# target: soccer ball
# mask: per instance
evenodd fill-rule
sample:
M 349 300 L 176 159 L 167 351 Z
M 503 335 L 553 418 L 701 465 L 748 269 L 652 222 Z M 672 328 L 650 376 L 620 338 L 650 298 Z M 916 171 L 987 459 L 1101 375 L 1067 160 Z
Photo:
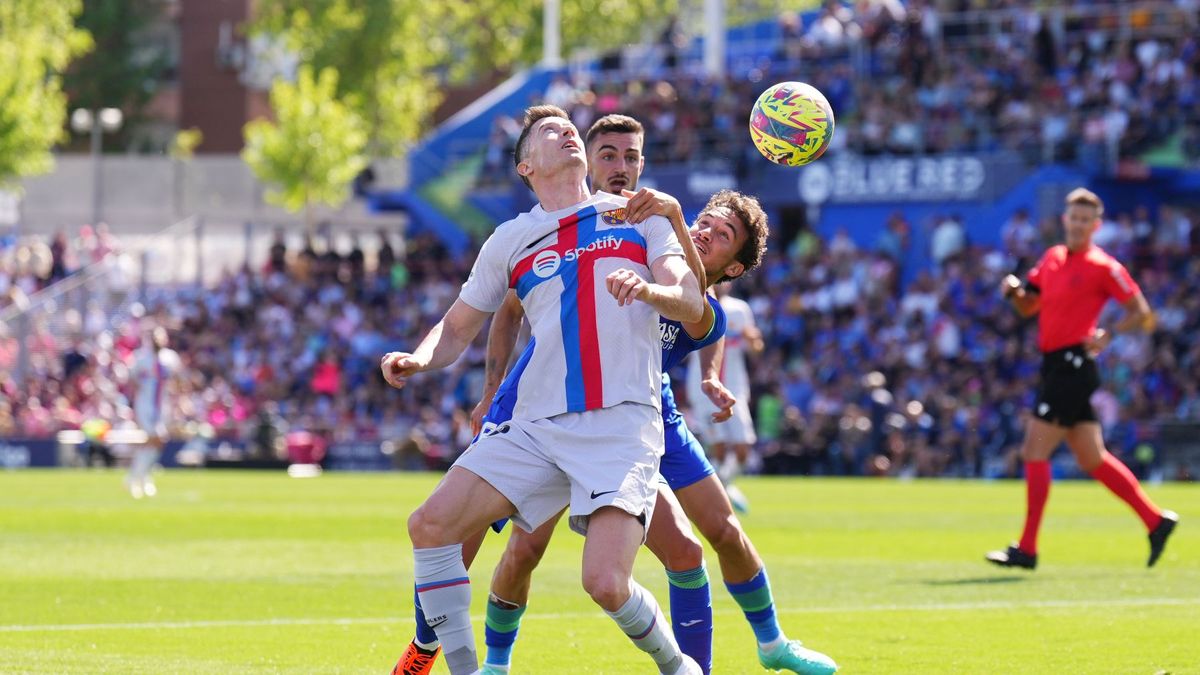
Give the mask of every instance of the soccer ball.
M 754 144 L 764 157 L 777 164 L 794 167 L 808 164 L 821 156 L 828 146 L 834 131 L 834 116 L 830 105 L 822 93 L 810 85 L 800 82 L 783 82 L 770 87 L 759 96 L 751 111 L 749 129 Z

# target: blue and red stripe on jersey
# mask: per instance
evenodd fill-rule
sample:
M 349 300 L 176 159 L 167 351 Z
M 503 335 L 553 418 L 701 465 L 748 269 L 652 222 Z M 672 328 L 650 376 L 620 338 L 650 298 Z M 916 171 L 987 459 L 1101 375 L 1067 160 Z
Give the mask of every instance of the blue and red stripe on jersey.
M 637 229 L 630 227 L 609 228 L 598 231 L 596 222 L 599 215 L 593 205 L 559 220 L 557 242 L 542 248 L 517 262 L 510 275 L 510 285 L 522 299 L 538 285 L 555 277 L 562 277 L 563 289 L 560 298 L 560 317 L 566 366 L 565 386 L 568 413 L 603 408 L 603 382 L 597 318 L 595 262 L 602 258 L 622 258 L 641 265 L 647 265 L 647 245 L 645 239 Z M 554 257 L 547 255 L 548 250 L 557 254 L 557 267 L 552 269 Z

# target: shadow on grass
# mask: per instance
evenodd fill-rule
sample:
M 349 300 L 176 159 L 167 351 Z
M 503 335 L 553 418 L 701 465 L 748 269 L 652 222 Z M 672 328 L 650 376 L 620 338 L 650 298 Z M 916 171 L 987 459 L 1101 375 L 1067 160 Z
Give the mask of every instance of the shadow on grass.
M 1027 581 L 1029 577 L 1026 575 L 1012 575 L 1010 576 L 1000 576 L 974 577 L 955 579 L 930 579 L 920 580 L 919 583 L 929 586 L 947 586 L 980 585 L 1000 584 L 1022 582 Z

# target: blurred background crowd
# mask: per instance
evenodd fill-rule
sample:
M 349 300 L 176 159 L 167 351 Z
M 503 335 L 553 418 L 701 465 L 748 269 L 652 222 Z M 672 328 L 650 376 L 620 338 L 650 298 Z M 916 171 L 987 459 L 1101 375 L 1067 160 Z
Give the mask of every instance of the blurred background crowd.
M 512 173 L 511 151 L 521 127 L 511 112 L 542 100 L 565 108 L 581 130 L 608 112 L 631 112 L 645 123 L 647 165 L 708 173 L 740 185 L 752 169 L 772 170 L 750 145 L 745 116 L 759 92 L 776 81 L 802 79 L 822 90 L 838 116 L 829 157 L 1020 157 L 1025 163 L 989 164 L 989 189 L 973 197 L 972 208 L 1012 194 L 1003 167 L 1070 169 L 1065 182 L 1105 181 L 1118 200 L 1095 241 L 1128 265 L 1160 318 L 1153 336 L 1120 336 L 1101 358 L 1105 385 L 1093 399 L 1112 449 L 1138 472 L 1152 471 L 1163 424 L 1200 420 L 1200 210 L 1185 181 L 1160 190 L 1127 179 L 1200 166 L 1200 1 L 1190 0 L 1038 2 L 1034 0 L 829 0 L 802 14 L 769 12 L 766 20 L 730 21 L 721 68 L 713 70 L 686 11 L 605 46 L 583 48 L 505 107 L 485 93 L 518 71 L 492 73 L 459 92 L 459 121 L 434 130 L 412 151 L 409 181 L 391 207 L 406 212 L 407 231 L 383 210 L 386 153 L 351 165 L 359 219 L 312 225 L 312 204 L 305 200 L 305 225 L 279 229 L 263 255 L 252 255 L 250 224 L 239 256 L 237 224 L 205 230 L 194 222 L 157 233 L 152 246 L 179 250 L 194 233 L 195 255 L 161 256 L 159 269 L 189 269 L 195 283 L 148 282 L 145 253 L 127 249 L 106 224 L 64 230 L 0 228 L 0 437 L 47 437 L 96 419 L 132 427 L 130 366 L 152 327 L 165 326 L 185 368 L 168 388 L 177 437 L 228 442 L 269 457 L 287 433 L 306 433 L 324 442 L 381 441 L 405 468 L 445 467 L 470 441 L 468 417 L 482 388 L 483 335 L 451 369 L 393 391 L 378 376 L 380 355 L 412 346 L 452 303 L 476 250 L 460 250 L 448 231 L 477 240 L 530 197 Z M 965 222 L 951 204 L 914 203 L 894 192 L 825 210 L 800 193 L 769 204 L 774 239 L 763 267 L 731 290 L 751 303 L 768 346 L 750 362 L 761 471 L 790 473 L 982 476 L 1011 475 L 1038 368 L 1034 322 L 1021 321 L 996 294 L 1002 275 L 1027 271 L 1045 248 L 1059 240 L 1057 184 L 1039 184 L 1000 222 Z M 260 188 L 236 154 L 246 146 L 227 118 L 198 116 L 190 148 L 218 154 L 185 167 L 192 150 L 173 152 L 170 166 L 133 159 L 109 180 L 143 214 L 143 191 L 126 188 L 170 174 L 171 214 L 192 213 L 189 185 L 213 183 L 222 205 L 244 196 L 249 220 L 263 216 Z M 210 31 L 188 1 L 147 24 L 187 45 L 217 35 L 216 52 L 164 49 L 179 65 L 162 71 L 163 96 L 179 94 L 182 111 L 195 102 L 178 82 L 208 78 L 267 107 L 264 88 L 287 78 L 252 76 L 253 59 L 237 67 L 233 17 Z M 125 202 L 101 191 L 104 128 L 72 123 L 75 144 L 92 139 L 93 214 Z M 77 193 L 70 171 L 39 189 L 52 205 Z M 131 26 L 84 12 L 93 32 L 126 34 Z M 346 124 L 302 132 L 334 148 Z M 481 226 L 454 220 L 470 203 L 480 207 Z M 184 121 L 167 116 L 159 126 L 183 132 Z M 117 231 L 132 250 L 133 227 Z M 69 294 L 74 279 L 92 295 Z M 93 108 L 124 103 L 76 101 Z M 353 76 L 358 58 L 340 67 Z M 981 230 L 1001 235 L 974 242 Z
M 155 287 L 121 327 L 111 332 L 100 318 L 68 309 L 70 330 L 58 335 L 34 326 L 31 371 L 21 384 L 9 375 L 0 380 L 0 435 L 45 436 L 97 416 L 129 423 L 129 365 L 149 326 L 166 325 L 186 368 L 169 393 L 178 433 L 264 445 L 291 429 L 313 432 L 328 440 L 389 440 L 411 468 L 443 466 L 465 448 L 471 436 L 467 417 L 482 389 L 484 333 L 455 365 L 397 392 L 384 384 L 377 369 L 381 353 L 414 345 L 454 300 L 474 256 L 451 257 L 435 238 L 404 238 L 382 231 L 341 248 L 331 236 L 290 240 L 280 231 L 262 267 L 229 268 L 216 287 Z M 1034 223 L 1022 209 L 1003 224 L 1003 248 L 973 246 L 952 214 L 912 224 L 898 213 L 879 225 L 875 244 L 860 247 L 840 232 L 826 241 L 804 228 L 790 241 L 774 241 L 762 269 L 733 285 L 732 293 L 750 302 L 768 346 L 750 362 L 763 471 L 788 473 L 989 476 L 1011 475 L 1039 364 L 1033 322 L 1022 321 L 1001 301 L 996 288 L 1004 273 L 1027 270 L 1061 234 L 1054 218 Z M 1128 265 L 1159 315 L 1158 330 L 1150 337 L 1119 336 L 1101 359 L 1105 384 L 1093 399 L 1112 448 L 1141 471 L 1152 465 L 1157 423 L 1200 417 L 1200 212 L 1164 206 L 1152 215 L 1145 209 L 1111 215 L 1096 240 Z M 118 244 L 86 229 L 74 240 L 0 240 L 0 298 L 31 291 Z M 930 228 L 932 268 L 906 272 L 912 228 Z M 14 373 L 15 337 L 0 333 L 0 373 Z M 686 405 L 683 371 L 676 373 L 677 392 Z
M 606 113 L 635 111 L 647 125 L 646 161 L 657 164 L 699 163 L 736 157 L 740 170 L 759 159 L 744 130 L 746 112 L 767 83 L 800 78 L 822 90 L 837 113 L 837 129 L 829 153 L 850 150 L 861 155 L 909 155 L 1012 150 L 1030 162 L 1080 163 L 1097 168 L 1154 152 L 1186 165 L 1200 163 L 1200 14 L 1194 1 L 1136 3 L 1118 14 L 1124 3 L 1072 3 L 1056 16 L 1042 4 L 1025 0 L 944 3 L 881 1 L 846 4 L 830 0 L 807 25 L 795 13 L 781 16 L 772 49 L 747 48 L 742 65 L 718 80 L 677 65 L 671 31 L 663 36 L 666 51 L 655 76 L 642 76 L 640 64 L 610 63 L 611 69 L 583 70 L 555 79 L 544 99 L 566 109 L 581 130 Z M 505 169 L 520 128 L 519 121 L 502 116 L 495 119 L 483 180 L 494 181 Z

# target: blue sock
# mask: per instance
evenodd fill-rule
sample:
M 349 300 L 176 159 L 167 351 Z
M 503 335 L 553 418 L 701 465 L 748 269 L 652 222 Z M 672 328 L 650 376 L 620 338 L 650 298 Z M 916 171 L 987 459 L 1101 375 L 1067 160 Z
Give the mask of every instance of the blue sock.
M 437 645 L 439 641 L 436 634 L 433 629 L 429 628 L 421 604 L 419 596 L 414 589 L 415 623 L 416 627 L 415 640 L 421 648 L 433 648 L 428 645 Z
M 702 563 L 701 567 L 681 572 L 666 570 L 669 582 L 669 600 L 673 632 L 682 652 L 693 658 L 701 667 L 706 675 L 712 670 L 712 639 L 713 633 L 711 595 L 706 569 Z
M 743 611 L 757 639 L 760 644 L 769 644 L 779 640 L 783 635 L 777 620 L 767 574 L 764 566 L 758 573 L 747 582 L 735 584 L 726 583 L 726 587 Z
M 487 606 L 485 625 L 485 643 L 488 649 L 484 663 L 501 666 L 510 666 L 512 647 L 516 640 L 519 629 L 520 620 L 526 609 L 526 605 L 508 609 L 490 599 Z

